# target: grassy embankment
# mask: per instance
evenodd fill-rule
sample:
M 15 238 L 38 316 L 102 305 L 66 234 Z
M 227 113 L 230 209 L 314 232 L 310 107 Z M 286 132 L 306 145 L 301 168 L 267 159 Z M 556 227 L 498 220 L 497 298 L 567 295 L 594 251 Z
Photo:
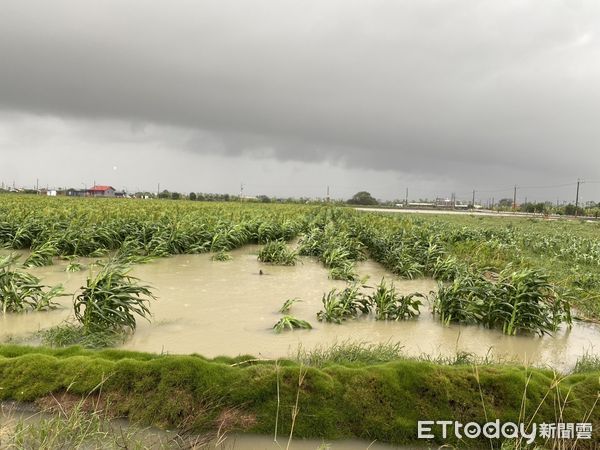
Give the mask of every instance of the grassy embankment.
M 199 356 L 162 356 L 116 350 L 93 351 L 71 348 L 59 350 L 5 345 L 0 347 L 0 399 L 15 399 L 21 401 L 42 401 L 52 395 L 59 400 L 63 394 L 90 399 L 107 407 L 111 414 L 144 424 L 204 432 L 232 430 L 271 434 L 277 431 L 283 440 L 293 427 L 293 436 L 331 439 L 352 437 L 395 443 L 416 443 L 417 420 L 456 420 L 486 422 L 486 417 L 508 421 L 556 422 L 560 420 L 566 422 L 592 422 L 596 430 L 600 425 L 600 408 L 595 408 L 600 388 L 600 371 L 597 366 L 588 371 L 564 376 L 545 370 L 506 365 L 446 365 L 405 359 L 376 364 L 322 362 L 316 366 L 306 366 L 293 361 L 259 362 L 250 357 L 205 359 Z M 592 448 L 593 442 L 581 442 L 577 448 Z

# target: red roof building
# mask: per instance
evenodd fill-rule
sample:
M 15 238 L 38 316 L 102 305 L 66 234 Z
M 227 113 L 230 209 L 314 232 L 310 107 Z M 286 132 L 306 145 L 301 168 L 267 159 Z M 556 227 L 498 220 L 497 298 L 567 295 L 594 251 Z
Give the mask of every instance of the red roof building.
M 114 197 L 115 195 L 115 191 L 114 187 L 110 186 L 107 186 L 97 185 L 87 190 L 88 195 L 96 197 Z

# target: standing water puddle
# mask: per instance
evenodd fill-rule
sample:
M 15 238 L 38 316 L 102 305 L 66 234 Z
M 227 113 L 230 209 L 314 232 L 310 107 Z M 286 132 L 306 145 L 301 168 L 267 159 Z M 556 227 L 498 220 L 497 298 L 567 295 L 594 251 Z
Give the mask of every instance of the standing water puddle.
M 161 450 L 188 448 L 226 450 L 280 450 L 286 448 L 288 441 L 288 436 L 280 435 L 275 443 L 274 436 L 228 433 L 217 439 L 211 440 L 198 436 L 190 435 L 187 439 L 178 437 L 176 432 L 165 431 L 152 427 L 138 427 L 122 419 L 113 419 L 107 422 L 111 428 L 103 428 L 96 433 L 97 429 L 91 426 L 87 433 L 88 437 L 98 438 L 101 433 L 108 433 L 101 437 L 107 448 L 111 448 L 110 443 L 114 441 L 122 445 L 120 448 L 126 448 L 123 441 L 132 446 L 127 448 L 149 448 Z M 34 405 L 11 402 L 0 402 L 0 448 L 4 448 L 3 444 L 7 444 L 19 426 L 21 435 L 30 439 L 37 436 L 36 431 L 43 430 L 47 434 L 49 430 L 60 434 L 61 427 L 56 424 L 59 417 L 56 413 L 42 412 Z M 397 446 L 355 439 L 339 440 L 300 439 L 294 438 L 290 446 L 291 450 L 324 450 L 328 449 L 363 450 L 393 450 L 426 449 L 431 447 L 425 446 Z M 99 448 L 92 444 L 87 446 L 83 444 L 77 448 Z M 31 432 L 27 433 L 27 427 L 31 427 Z M 63 416 L 65 423 L 69 420 Z
M 436 356 L 454 356 L 458 350 L 484 357 L 490 351 L 495 357 L 539 365 L 547 365 L 561 369 L 572 367 L 578 358 L 586 353 L 599 355 L 600 351 L 592 345 L 600 343 L 600 326 L 575 322 L 571 330 L 564 329 L 552 336 L 506 336 L 497 331 L 475 326 L 444 326 L 432 316 L 426 301 L 417 320 L 398 322 L 387 322 L 366 318 L 348 321 L 341 325 L 318 322 L 315 315 L 321 308 L 322 294 L 335 287 L 344 288 L 345 282 L 329 280 L 327 270 L 318 262 L 304 257 L 297 266 L 288 267 L 267 265 L 256 261 L 257 246 L 248 246 L 231 252 L 233 259 L 225 262 L 212 261 L 210 254 L 172 256 L 134 267 L 132 274 L 153 287 L 158 300 L 151 304 L 152 322 L 139 321 L 136 333 L 123 347 L 132 350 L 183 354 L 196 353 L 206 356 L 249 354 L 266 358 L 284 357 L 295 353 L 300 345 L 305 349 L 326 346 L 348 340 L 355 342 L 400 342 L 406 355 L 417 356 L 425 353 Z M 0 342 L 11 336 L 19 337 L 59 323 L 71 315 L 71 299 L 66 297 L 59 300 L 66 308 L 53 311 L 0 317 Z M 428 293 L 437 287 L 432 279 L 398 280 L 377 263 L 368 261 L 358 264 L 359 275 L 369 275 L 368 285 L 375 285 L 383 277 L 394 282 L 399 291 L 404 294 L 415 292 Z M 63 283 L 67 292 L 75 292 L 85 281 L 88 271 L 68 274 L 64 270 L 67 262 L 59 261 L 53 266 L 30 269 L 45 285 Z M 303 301 L 294 304 L 289 314 L 309 321 L 315 328 L 275 334 L 271 328 L 281 315 L 278 311 L 285 299 L 297 297 Z M 258 275 L 261 268 L 265 275 Z

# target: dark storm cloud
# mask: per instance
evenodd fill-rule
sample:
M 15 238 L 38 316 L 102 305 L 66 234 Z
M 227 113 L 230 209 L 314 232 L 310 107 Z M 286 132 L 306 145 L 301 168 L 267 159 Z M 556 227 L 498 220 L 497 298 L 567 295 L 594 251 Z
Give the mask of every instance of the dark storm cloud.
M 0 4 L 0 109 L 92 119 L 116 118 L 132 123 L 132 133 L 141 131 L 145 122 L 168 125 L 187 131 L 173 141 L 186 150 L 310 162 L 327 161 L 346 166 L 436 174 L 449 171 L 462 178 L 469 167 L 473 181 L 503 182 L 524 172 L 543 177 L 587 175 L 600 158 L 592 144 L 600 141 L 597 119 L 600 108 L 600 4 L 595 1 L 469 1 L 463 0 L 365 1 L 157 1 L 3 0 Z

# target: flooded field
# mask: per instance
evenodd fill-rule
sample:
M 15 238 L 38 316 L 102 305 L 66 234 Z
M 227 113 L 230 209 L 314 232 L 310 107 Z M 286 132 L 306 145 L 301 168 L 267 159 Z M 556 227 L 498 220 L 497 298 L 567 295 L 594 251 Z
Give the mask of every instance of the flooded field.
M 249 354 L 265 358 L 285 357 L 296 352 L 299 346 L 308 349 L 348 340 L 368 342 L 399 342 L 407 355 L 451 356 L 463 350 L 483 357 L 490 352 L 497 358 L 566 369 L 573 365 L 578 357 L 586 353 L 599 354 L 600 328 L 594 324 L 574 323 L 572 330 L 563 329 L 553 336 L 507 336 L 498 331 L 477 326 L 443 325 L 432 316 L 426 302 L 419 319 L 402 322 L 387 322 L 364 318 L 348 321 L 341 325 L 322 323 L 316 320 L 316 314 L 321 308 L 321 296 L 333 287 L 344 288 L 345 282 L 328 280 L 328 272 L 321 264 L 309 258 L 302 258 L 301 263 L 290 267 L 264 264 L 256 261 L 258 246 L 246 246 L 232 252 L 233 260 L 221 262 L 212 261 L 210 254 L 176 256 L 158 259 L 148 264 L 135 266 L 131 273 L 152 286 L 159 299 L 151 304 L 152 322 L 139 321 L 136 333 L 123 347 L 128 349 L 151 352 L 184 354 L 196 353 L 208 356 Z M 37 331 L 60 323 L 71 315 L 71 297 L 64 297 L 59 300 L 65 307 L 51 312 L 32 313 L 0 317 L 0 340 L 20 339 Z M 436 282 L 428 278 L 413 280 L 398 280 L 377 263 L 366 261 L 357 265 L 360 276 L 369 276 L 368 284 L 375 284 L 383 277 L 393 281 L 403 294 L 414 292 L 428 293 L 436 287 Z M 83 284 L 88 271 L 65 273 L 66 262 L 58 261 L 52 266 L 29 269 L 47 285 L 62 283 L 70 294 Z M 291 312 L 296 317 L 309 321 L 315 329 L 275 334 L 271 328 L 280 316 L 278 310 L 286 299 L 296 297 L 303 301 L 294 305 Z

